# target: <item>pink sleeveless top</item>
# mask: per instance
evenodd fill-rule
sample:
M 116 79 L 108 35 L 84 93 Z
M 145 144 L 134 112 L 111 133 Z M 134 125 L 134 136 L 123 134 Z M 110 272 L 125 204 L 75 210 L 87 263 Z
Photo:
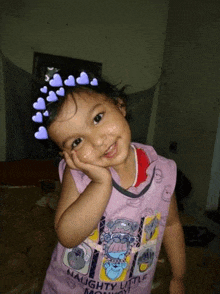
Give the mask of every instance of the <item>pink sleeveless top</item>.
M 147 155 L 149 162 L 149 166 L 147 169 L 147 179 L 137 187 L 130 187 L 127 191 L 120 186 L 120 181 L 119 177 L 115 171 L 111 169 L 113 184 L 112 194 L 105 211 L 96 230 L 81 244 L 74 248 L 65 248 L 59 242 L 52 255 L 51 261 L 47 271 L 42 291 L 43 294 L 49 294 L 53 293 L 64 294 L 70 293 L 79 294 L 149 294 L 151 291 L 151 286 L 158 258 L 169 209 L 170 200 L 175 188 L 177 169 L 175 162 L 157 155 L 153 147 L 137 143 L 131 143 L 137 148 L 141 148 Z M 72 170 L 71 172 L 80 194 L 84 190 L 91 180 L 80 171 Z M 61 160 L 59 167 L 60 180 L 62 181 L 63 174 L 65 167 L 65 161 Z

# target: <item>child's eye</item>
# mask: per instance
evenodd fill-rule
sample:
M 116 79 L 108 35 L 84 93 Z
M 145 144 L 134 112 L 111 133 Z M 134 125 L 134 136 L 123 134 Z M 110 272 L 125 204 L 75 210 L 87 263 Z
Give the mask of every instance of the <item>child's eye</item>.
M 94 118 L 94 124 L 98 124 L 101 120 L 104 114 L 102 113 L 97 114 Z
M 76 148 L 82 141 L 82 138 L 77 138 L 77 139 L 73 141 L 72 145 L 72 149 Z

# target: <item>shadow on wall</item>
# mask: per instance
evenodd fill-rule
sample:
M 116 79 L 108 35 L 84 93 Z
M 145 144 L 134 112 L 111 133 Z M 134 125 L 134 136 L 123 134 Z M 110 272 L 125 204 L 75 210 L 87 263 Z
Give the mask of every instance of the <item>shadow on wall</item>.
M 128 119 L 130 126 L 132 134 L 132 141 L 141 143 L 146 144 L 147 138 L 148 129 L 150 121 L 154 94 L 156 86 L 154 86 L 149 89 L 142 91 L 130 94 L 129 97 L 127 105 Z

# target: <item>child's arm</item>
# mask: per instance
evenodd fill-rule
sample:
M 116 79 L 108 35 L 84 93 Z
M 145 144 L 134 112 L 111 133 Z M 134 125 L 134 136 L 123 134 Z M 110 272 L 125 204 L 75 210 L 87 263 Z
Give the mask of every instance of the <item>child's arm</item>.
M 81 195 L 77 190 L 75 183 L 70 172 L 70 168 L 66 166 L 63 177 L 62 188 L 61 194 L 56 213 L 55 220 L 55 228 L 60 242 L 64 247 L 71 248 L 77 246 L 87 238 L 97 226 L 107 205 L 112 189 L 112 181 L 110 172 L 105 168 L 82 163 L 74 157 L 74 165 L 77 161 L 77 169 L 80 169 L 91 178 L 91 181 Z M 67 164 L 70 158 L 67 158 Z
M 174 193 L 171 200 L 167 222 L 164 234 L 163 241 L 171 266 L 173 276 L 170 285 L 170 293 L 173 294 L 175 293 L 182 294 L 184 293 L 184 276 L 186 267 L 185 254 L 185 246 L 184 235 L 181 223 L 180 223 L 177 206 L 175 195 Z

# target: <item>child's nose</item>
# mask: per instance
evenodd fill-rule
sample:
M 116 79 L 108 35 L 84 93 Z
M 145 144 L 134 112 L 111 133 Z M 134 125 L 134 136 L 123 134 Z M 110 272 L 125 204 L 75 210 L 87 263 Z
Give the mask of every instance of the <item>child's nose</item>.
M 101 145 L 105 144 L 106 140 L 106 135 L 105 133 L 99 134 L 101 133 L 99 133 L 91 135 L 91 141 L 94 146 L 103 146 Z

